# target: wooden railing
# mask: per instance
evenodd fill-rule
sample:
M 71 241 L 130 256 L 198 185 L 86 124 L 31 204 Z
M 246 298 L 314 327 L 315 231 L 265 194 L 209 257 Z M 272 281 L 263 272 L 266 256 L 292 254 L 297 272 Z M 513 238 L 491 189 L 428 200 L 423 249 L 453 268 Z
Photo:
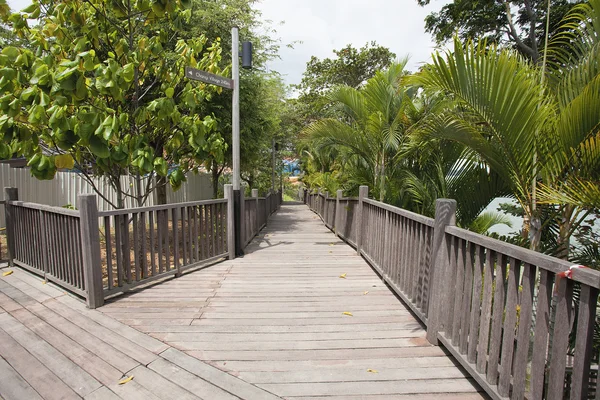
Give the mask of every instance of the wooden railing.
M 131 289 L 137 286 L 168 275 L 179 275 L 186 270 L 228 256 L 227 231 L 227 199 L 220 199 L 140 208 L 99 212 L 98 216 L 104 220 L 104 226 L 101 232 L 101 258 L 103 277 L 104 296 Z
M 79 295 L 85 296 L 86 288 L 81 247 L 80 226 L 80 219 L 79 212 L 71 210 L 17 201 L 7 201 L 5 205 L 7 224 L 7 235 L 10 261 L 16 265 L 43 276 L 46 281 L 51 281 Z
M 598 323 L 598 292 L 600 288 L 600 272 L 585 268 L 573 268 L 571 263 L 455 227 L 456 203 L 452 200 L 437 200 L 435 220 L 367 198 L 368 189 L 362 186 L 358 200 L 350 214 L 340 191 L 337 196 L 335 221 L 332 228 L 364 257 L 427 327 L 427 339 L 434 344 L 442 343 L 493 399 L 591 399 L 600 397 L 600 390 L 597 386 L 598 370 Z M 306 193 L 305 201 L 328 225 L 330 210 L 322 205 L 328 194 Z M 348 230 L 348 225 L 356 227 L 354 242 L 338 233 Z
M 9 262 L 35 273 L 86 299 L 90 308 L 100 307 L 106 298 L 169 276 L 179 276 L 187 270 L 200 267 L 235 256 L 233 227 L 234 201 L 232 185 L 226 185 L 226 199 L 210 200 L 98 212 L 96 195 L 80 195 L 78 210 L 74 210 L 18 201 L 18 191 L 7 187 L 5 200 Z M 281 197 L 279 193 L 270 194 L 265 198 L 257 198 L 257 191 L 253 191 L 254 197 L 243 202 L 242 222 L 243 248 L 264 227 L 269 216 L 279 208 Z

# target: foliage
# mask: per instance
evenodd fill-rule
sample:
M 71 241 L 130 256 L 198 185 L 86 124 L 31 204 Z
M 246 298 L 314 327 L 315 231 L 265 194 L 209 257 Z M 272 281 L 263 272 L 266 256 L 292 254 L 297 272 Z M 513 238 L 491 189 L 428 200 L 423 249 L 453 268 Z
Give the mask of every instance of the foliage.
M 427 32 L 431 33 L 438 44 L 442 44 L 451 40 L 457 34 L 462 42 L 483 40 L 487 42 L 493 42 L 517 49 L 520 53 L 536 62 L 540 59 L 546 35 L 547 0 L 527 0 L 523 1 L 505 0 L 500 1 L 488 0 L 455 0 L 443 6 L 439 12 L 434 12 L 428 15 L 425 20 L 425 28 Z M 550 9 L 549 36 L 553 36 L 563 29 L 561 21 L 574 4 L 582 1 L 556 0 L 551 0 Z M 416 0 L 422 6 L 429 4 L 430 0 Z
M 183 181 L 185 171 L 193 168 L 210 154 L 218 154 L 224 150 L 223 141 L 213 137 L 207 141 L 208 134 L 216 128 L 214 118 L 197 115 L 198 105 L 213 96 L 213 88 L 184 79 L 184 66 L 190 66 L 216 73 L 227 73 L 219 69 L 221 53 L 218 40 L 211 45 L 203 35 L 186 41 L 179 38 L 191 15 L 190 0 L 165 0 L 158 2 L 139 0 L 130 2 L 93 0 L 61 1 L 42 0 L 34 3 L 19 13 L 3 15 L 4 20 L 18 36 L 28 40 L 34 50 L 11 46 L 3 48 L 0 58 L 3 76 L 0 86 L 0 128 L 3 138 L 0 148 L 0 157 L 23 156 L 27 158 L 33 175 L 41 179 L 52 179 L 60 159 L 47 153 L 69 154 L 78 169 L 88 177 L 90 173 L 106 177 L 119 195 L 118 208 L 123 206 L 123 195 L 133 195 L 141 205 L 152 190 L 150 178 L 145 188 L 140 185 L 142 175 L 168 177 L 169 183 L 176 189 Z M 134 174 L 139 178 L 135 194 L 126 193 L 119 180 L 121 174 Z M 30 26 L 31 19 L 38 19 L 39 25 Z

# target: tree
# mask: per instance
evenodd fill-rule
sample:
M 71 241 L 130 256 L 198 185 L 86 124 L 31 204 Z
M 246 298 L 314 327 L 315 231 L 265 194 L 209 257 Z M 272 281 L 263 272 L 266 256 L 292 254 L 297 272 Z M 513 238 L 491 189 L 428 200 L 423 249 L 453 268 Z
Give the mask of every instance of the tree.
M 343 119 L 331 118 L 321 119 L 310 125 L 304 132 L 314 144 L 317 149 L 336 147 L 342 157 L 347 159 L 347 164 L 356 166 L 361 172 L 358 174 L 369 179 L 364 183 L 369 185 L 381 201 L 385 201 L 388 182 L 387 174 L 394 154 L 406 138 L 405 132 L 411 122 L 408 115 L 412 104 L 411 99 L 415 93 L 401 83 L 407 59 L 392 65 L 389 69 L 377 72 L 374 77 L 368 80 L 364 88 L 359 89 L 349 86 L 340 86 L 332 90 L 328 97 L 343 114 Z
M 433 12 L 426 17 L 425 30 L 432 34 L 438 45 L 450 41 L 456 33 L 463 42 L 483 40 L 489 43 L 494 42 L 502 46 L 506 45 L 516 49 L 535 63 L 539 63 L 546 36 L 546 20 L 548 0 L 526 0 L 522 1 L 508 0 L 455 0 L 444 6 L 439 12 Z M 549 37 L 553 36 L 560 31 L 562 19 L 572 7 L 574 3 L 579 3 L 583 1 L 557 0 L 550 0 L 550 6 Z M 416 0 L 422 6 L 429 4 L 430 0 Z
M 304 117 L 308 123 L 327 115 L 329 101 L 326 96 L 333 88 L 343 85 L 358 89 L 366 83 L 378 71 L 388 68 L 397 56 L 388 49 L 371 41 L 358 50 L 349 45 L 339 50 L 333 50 L 336 57 L 332 59 L 326 58 L 322 60 L 313 56 L 307 64 L 301 83 L 294 88 L 299 92 L 299 101 L 303 106 Z
M 214 94 L 215 88 L 189 81 L 184 76 L 184 67 L 189 65 L 215 73 L 224 73 L 219 68 L 221 50 L 218 40 L 211 45 L 204 35 L 186 41 L 181 39 L 181 33 L 191 16 L 190 2 L 186 0 L 136 1 L 104 0 L 39 0 L 19 13 L 2 13 L 3 21 L 20 37 L 28 40 L 34 51 L 22 47 L 8 46 L 3 48 L 0 57 L 3 78 L 0 83 L 0 132 L 3 137 L 0 147 L 0 157 L 24 156 L 28 159 L 32 174 L 40 179 L 52 179 L 58 167 L 76 167 L 92 184 L 91 175 L 106 177 L 118 194 L 118 202 L 112 205 L 121 209 L 125 196 L 133 196 L 141 206 L 155 187 L 152 177 L 159 176 L 176 188 L 185 180 L 185 172 L 197 168 L 207 155 L 223 148 L 223 141 L 207 141 L 208 134 L 215 129 L 215 121 L 211 116 L 201 117 L 197 112 L 200 105 Z M 134 193 L 122 186 L 120 176 L 133 173 L 137 182 Z M 39 20 L 39 25 L 30 26 L 28 20 Z M 49 148 L 56 156 L 47 156 Z

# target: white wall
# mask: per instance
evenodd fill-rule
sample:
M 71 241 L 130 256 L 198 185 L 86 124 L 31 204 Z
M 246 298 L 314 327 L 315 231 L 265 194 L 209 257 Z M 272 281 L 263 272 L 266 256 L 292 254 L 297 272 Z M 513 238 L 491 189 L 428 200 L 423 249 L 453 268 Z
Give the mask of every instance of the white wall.
M 91 186 L 80 174 L 69 172 L 57 172 L 53 180 L 46 181 L 38 180 L 32 176 L 28 168 L 11 168 L 6 164 L 0 164 L 0 188 L 2 192 L 0 199 L 4 199 L 4 187 L 17 187 L 19 192 L 19 200 L 60 207 L 70 204 L 76 207 L 78 194 L 96 194 Z M 174 203 L 212 199 L 212 186 L 210 175 L 188 173 L 187 180 L 175 193 L 169 185 L 167 191 L 167 203 Z M 104 178 L 94 178 L 94 183 L 107 198 L 116 204 L 116 193 Z M 122 176 L 122 187 L 133 195 L 134 192 L 134 177 L 128 176 Z M 113 208 L 109 203 L 98 196 L 98 207 L 100 211 L 109 210 Z M 157 204 L 155 190 L 144 205 L 149 206 Z M 134 198 L 126 198 L 126 208 L 137 207 Z M 0 227 L 5 227 L 4 208 L 0 206 Z

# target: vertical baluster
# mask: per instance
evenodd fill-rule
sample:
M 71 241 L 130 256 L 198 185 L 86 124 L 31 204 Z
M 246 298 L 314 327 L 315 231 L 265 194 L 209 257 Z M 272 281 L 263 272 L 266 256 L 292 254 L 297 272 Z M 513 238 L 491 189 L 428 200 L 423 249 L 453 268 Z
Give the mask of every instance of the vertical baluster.
M 146 222 L 146 212 L 140 213 L 140 218 L 139 223 L 141 224 L 140 228 L 141 232 L 141 264 L 142 278 L 146 278 L 149 276 L 148 269 L 147 246 Z
M 503 328 L 503 336 L 499 377 L 498 392 L 503 396 L 508 396 L 510 388 L 513 361 L 514 347 L 515 329 L 517 321 L 517 308 L 519 293 L 519 282 L 521 269 L 520 262 L 511 257 L 509 260 L 509 267 L 506 298 L 507 296 Z
M 130 237 L 129 214 L 122 215 L 122 220 L 124 225 L 123 234 L 123 249 L 124 261 L 123 266 L 125 269 L 125 274 L 127 283 L 130 284 L 132 283 L 131 258 Z
M 479 334 L 477 357 L 477 371 L 485 375 L 486 370 L 489 342 L 490 327 L 491 321 L 492 297 L 494 270 L 494 264 L 495 252 L 489 249 L 486 249 L 486 261 L 484 267 L 484 289 Z
M 454 249 L 451 253 L 451 262 L 452 270 L 456 272 L 456 278 L 453 313 L 452 324 L 452 343 L 454 347 L 458 346 L 460 337 L 461 317 L 463 306 L 462 302 L 465 294 L 464 279 L 465 272 L 464 259 L 464 247 L 465 243 L 464 240 L 455 237 L 451 244 L 456 247 L 456 257 L 454 257 Z
M 117 286 L 122 288 L 123 284 L 123 280 L 124 270 L 122 250 L 123 237 L 121 221 L 121 216 L 116 214 L 113 218 L 114 222 L 115 236 L 116 264 L 117 268 L 116 275 L 117 273 Z
M 165 242 L 165 272 L 171 271 L 171 258 L 170 260 L 171 252 L 171 238 L 172 236 L 171 231 L 173 230 L 174 222 L 172 220 L 171 229 L 168 229 L 169 212 L 167 208 L 164 211 L 164 218 L 166 222 L 165 225 L 167 228 L 164 234 Z
M 502 324 L 504 315 L 506 283 L 506 258 L 503 254 L 497 253 L 497 262 L 495 282 L 495 288 L 493 301 L 494 305 L 492 320 L 491 337 L 487 376 L 487 380 L 491 385 L 496 385 L 498 381 L 498 374 L 500 350 L 500 346 L 502 339 Z
M 475 363 L 477 355 L 476 353 L 477 349 L 477 339 L 479 328 L 482 284 L 484 248 L 476 244 L 475 256 L 474 275 L 474 283 L 472 293 L 472 303 L 470 324 L 468 349 L 467 358 L 470 363 Z
M 187 259 L 188 251 L 187 246 L 188 248 L 187 241 L 188 236 L 187 233 L 187 228 L 185 222 L 187 218 L 186 211 L 187 210 L 185 207 L 181 207 L 179 210 L 181 222 L 182 250 L 181 254 L 182 262 L 182 266 L 188 265 Z
M 163 263 L 164 251 L 163 247 L 164 239 L 164 214 L 162 210 L 158 210 L 156 215 L 157 219 L 157 227 L 158 261 L 158 273 L 160 274 L 165 271 Z
M 141 265 L 140 242 L 140 237 L 139 239 L 140 234 L 138 216 L 138 212 L 133 212 L 132 216 L 133 218 L 133 242 L 134 242 L 133 246 L 134 258 L 135 274 L 134 281 L 141 281 Z
M 444 307 L 445 318 L 442 318 L 444 325 L 444 335 L 448 340 L 452 340 L 454 311 L 454 303 L 453 299 L 458 296 L 454 289 L 456 288 L 457 268 L 457 238 L 456 238 L 446 233 L 446 242 L 448 243 L 447 250 L 449 257 L 447 265 L 445 290 L 448 295 L 445 296 Z
M 173 238 L 173 249 L 174 263 L 174 267 L 176 271 L 176 277 L 180 272 L 180 265 L 181 267 L 179 256 L 180 252 L 179 229 L 179 208 L 175 206 L 172 210 L 172 216 Z
M 151 264 L 151 273 L 154 277 L 156 274 L 155 242 L 155 235 L 154 216 L 155 212 L 150 210 L 148 214 L 149 222 L 149 240 Z
M 198 215 L 200 211 L 202 206 L 195 206 L 193 215 L 194 217 L 194 230 L 195 252 L 195 258 L 196 262 L 200 261 L 201 260 L 200 255 L 200 248 L 201 238 L 199 237 L 200 233 L 199 226 L 199 215 Z
M 536 316 L 535 327 L 533 350 L 532 354 L 530 386 L 531 399 L 542 399 L 544 390 L 544 385 L 546 369 L 546 363 L 550 322 L 550 305 L 552 294 L 554 274 L 544 269 L 540 269 L 540 281 L 537 296 Z
M 598 294 L 598 289 L 589 286 L 585 284 L 581 284 L 579 311 L 577 325 L 573 371 L 570 399 L 586 399 L 588 396 L 588 392 L 591 356 L 593 351 L 593 337 L 595 325 L 596 309 Z
M 517 346 L 515 355 L 513 375 L 513 398 L 523 399 L 525 393 L 529 352 L 529 347 L 531 331 L 531 322 L 532 318 L 534 289 L 536 274 L 536 266 L 525 263 L 523 269 L 523 278 L 517 337 Z M 564 384 L 564 373 L 559 383 L 558 381 L 560 396 L 557 398 L 562 399 L 562 388 Z M 563 360 L 565 359 L 565 354 L 562 354 Z M 568 340 L 568 331 L 565 337 Z
M 563 398 L 563 392 L 566 364 L 566 357 L 569 345 L 569 336 L 574 316 L 572 304 L 573 290 L 574 282 L 570 279 L 560 279 L 556 282 L 557 290 L 557 301 L 551 355 L 550 353 L 551 360 L 548 378 L 548 392 L 547 396 L 548 400 L 559 400 Z
M 113 262 L 112 253 L 112 248 L 110 216 L 104 216 L 104 225 L 106 248 L 107 284 L 107 290 L 112 289 L 114 285 L 113 276 L 113 271 L 112 260 Z
M 188 243 L 188 250 L 189 252 L 188 257 L 188 261 L 191 265 L 195 260 L 194 255 L 194 251 L 193 228 L 193 217 L 194 205 L 186 208 L 187 223 L 188 233 L 187 231 Z
M 212 204 L 209 206 L 210 210 L 210 238 L 211 250 L 209 254 L 210 258 L 216 256 L 216 252 L 215 227 L 215 206 L 216 205 Z

